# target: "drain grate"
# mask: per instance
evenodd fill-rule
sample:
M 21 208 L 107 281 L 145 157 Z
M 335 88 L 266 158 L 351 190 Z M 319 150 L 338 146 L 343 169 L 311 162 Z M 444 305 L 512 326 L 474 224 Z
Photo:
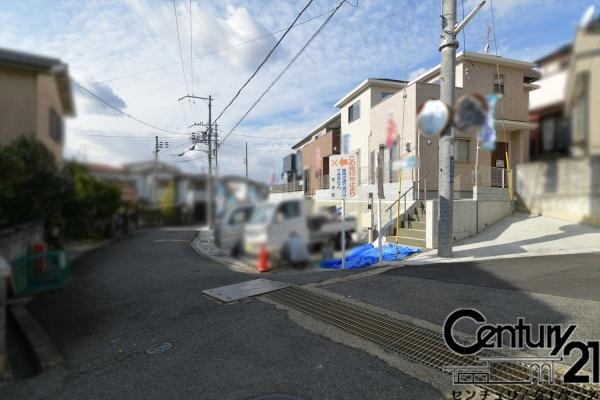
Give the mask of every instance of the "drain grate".
M 443 368 L 447 366 L 468 366 L 477 365 L 475 357 L 461 356 L 448 349 L 440 334 L 376 312 L 296 287 L 291 287 L 270 293 L 264 296 L 281 304 L 304 313 L 385 348 L 407 358 L 446 373 Z M 527 399 L 597 399 L 597 392 L 583 386 L 562 383 L 556 378 L 554 383 L 510 385 L 487 385 L 481 388 L 510 398 Z M 489 375 L 493 380 L 514 381 L 524 381 L 529 379 L 529 370 L 525 364 L 515 363 L 505 363 L 492 366 Z

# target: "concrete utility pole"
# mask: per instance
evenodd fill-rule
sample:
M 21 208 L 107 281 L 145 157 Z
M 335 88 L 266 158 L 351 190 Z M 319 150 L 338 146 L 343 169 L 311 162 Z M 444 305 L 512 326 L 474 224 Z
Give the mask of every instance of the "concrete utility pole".
M 158 153 L 159 149 L 158 136 L 155 136 L 155 145 L 154 158 L 153 179 L 153 187 L 152 200 L 153 204 L 157 204 L 157 180 L 158 158 Z
M 454 134 L 452 126 L 448 126 L 440 135 L 439 144 L 439 176 L 438 183 L 439 187 L 438 216 L 438 256 L 445 257 L 453 257 L 453 193 L 454 171 Z M 454 104 L 455 96 L 455 71 L 457 42 L 455 29 L 456 23 L 456 0 L 442 0 L 442 26 L 441 41 L 439 49 L 441 53 L 441 69 L 440 100 L 450 107 Z
M 207 189 L 207 224 L 210 230 L 213 226 L 213 211 L 212 207 L 213 197 L 212 184 L 213 186 L 212 177 L 212 113 L 212 97 L 210 94 L 208 97 L 208 126 L 207 130 L 208 138 L 208 166 Z
M 204 97 L 191 95 L 187 95 L 177 99 L 180 101 L 184 99 L 198 99 L 207 100 L 208 104 L 208 114 L 207 133 L 207 138 L 206 142 L 208 146 L 208 172 L 206 188 L 207 195 L 206 206 L 207 224 L 209 228 L 213 228 L 213 210 L 212 205 L 213 199 L 212 158 L 213 160 L 212 137 L 212 96 Z M 195 123 L 191 126 L 199 126 L 204 124 Z M 200 141 L 204 144 L 204 139 Z
M 218 177 L 218 153 L 219 149 L 218 136 L 218 125 L 216 122 L 214 125 L 215 129 L 214 134 L 214 154 L 215 162 L 216 174 Z
M 248 178 L 248 151 L 247 142 L 246 140 L 245 147 L 245 156 L 244 160 L 245 168 L 245 177 Z

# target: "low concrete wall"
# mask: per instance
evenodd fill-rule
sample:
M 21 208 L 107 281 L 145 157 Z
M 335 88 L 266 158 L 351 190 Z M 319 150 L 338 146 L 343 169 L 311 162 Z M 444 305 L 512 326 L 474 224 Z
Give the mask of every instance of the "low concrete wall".
M 7 295 L 7 287 L 11 272 L 8 262 L 2 257 L 0 257 L 0 381 L 6 377 L 8 370 L 7 362 L 6 333 L 6 319 L 7 307 L 6 303 Z
M 509 200 L 508 192 L 508 188 L 492 187 L 488 187 L 478 186 L 480 187 L 473 186 L 473 199 L 475 199 L 487 201 L 491 200 L 496 201 L 502 201 Z
M 33 244 L 44 242 L 44 225 L 40 222 L 23 224 L 0 230 L 0 256 L 5 257 L 9 262 L 23 256 L 27 255 L 31 250 Z
M 516 190 L 520 208 L 533 214 L 551 217 L 577 223 L 584 223 L 600 227 L 600 156 L 594 156 L 580 159 L 564 159 L 527 163 L 517 165 L 516 174 Z
M 474 235 L 479 231 L 511 214 L 512 208 L 508 199 L 502 200 L 480 200 L 464 199 L 464 200 L 454 200 L 453 225 L 454 241 L 458 241 Z M 433 217 L 427 218 L 426 229 L 426 248 L 437 248 L 437 226 L 438 204 L 438 200 L 428 200 L 426 203 L 426 214 Z

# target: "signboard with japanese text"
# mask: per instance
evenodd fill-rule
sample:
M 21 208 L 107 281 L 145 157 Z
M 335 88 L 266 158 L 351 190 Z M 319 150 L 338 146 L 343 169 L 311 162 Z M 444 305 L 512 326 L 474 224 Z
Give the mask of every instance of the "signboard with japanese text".
M 357 157 L 356 153 L 351 155 L 331 155 L 329 158 L 329 166 L 330 186 L 331 198 L 336 199 L 346 199 L 355 197 L 357 194 L 358 186 L 357 177 L 358 179 Z

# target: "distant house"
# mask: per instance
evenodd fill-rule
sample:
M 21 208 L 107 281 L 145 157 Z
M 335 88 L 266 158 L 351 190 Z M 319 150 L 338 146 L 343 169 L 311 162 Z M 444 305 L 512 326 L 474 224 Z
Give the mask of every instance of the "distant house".
M 536 128 L 531 131 L 530 138 L 530 160 L 535 160 L 553 158 L 570 155 L 570 147 L 571 139 L 569 122 L 564 114 L 565 92 L 570 60 L 572 56 L 572 45 L 567 44 L 539 59 L 535 62 L 541 74 L 541 78 L 534 83 L 540 88 L 529 93 L 529 121 L 537 124 Z
M 102 182 L 117 185 L 121 190 L 121 200 L 126 203 L 135 204 L 139 201 L 139 195 L 134 185 L 126 177 L 126 172 L 122 167 L 96 163 L 83 163 L 83 165 L 91 176 Z
M 62 163 L 65 138 L 63 117 L 75 115 L 75 109 L 68 70 L 68 66 L 59 59 L 46 57 L 4 49 L 0 49 L 0 145 L 5 145 L 22 136 L 27 136 L 38 139 L 52 152 L 58 163 Z
M 177 167 L 165 163 L 150 161 L 145 161 L 127 164 L 122 167 L 95 163 L 83 163 L 91 175 L 102 181 L 119 185 L 122 189 L 122 199 L 126 201 L 135 202 L 148 207 L 158 207 L 168 187 L 173 184 L 175 194 L 174 205 L 180 209 L 183 221 L 190 222 L 204 222 L 206 218 L 207 193 L 206 189 L 207 179 L 206 174 L 191 174 L 180 171 Z M 230 175 L 214 179 L 213 205 L 217 217 L 224 213 L 227 208 L 239 204 L 255 203 L 266 199 L 268 195 L 268 186 L 242 177 Z
M 600 109 L 600 17 L 596 17 L 577 31 L 573 48 L 573 57 L 569 66 L 565 97 L 565 114 L 571 124 L 571 153 L 575 156 L 595 156 L 600 155 L 600 117 L 597 113 Z
M 338 112 L 321 123 L 309 132 L 307 136 L 293 146 L 291 149 L 296 151 L 295 157 L 297 160 L 295 164 L 297 170 L 294 177 L 303 179 L 303 185 L 304 193 L 308 195 L 313 195 L 319 189 L 324 189 L 329 187 L 329 156 L 341 153 L 341 137 L 340 128 L 341 124 L 340 117 L 341 113 Z M 288 172 L 284 168 L 284 173 Z

